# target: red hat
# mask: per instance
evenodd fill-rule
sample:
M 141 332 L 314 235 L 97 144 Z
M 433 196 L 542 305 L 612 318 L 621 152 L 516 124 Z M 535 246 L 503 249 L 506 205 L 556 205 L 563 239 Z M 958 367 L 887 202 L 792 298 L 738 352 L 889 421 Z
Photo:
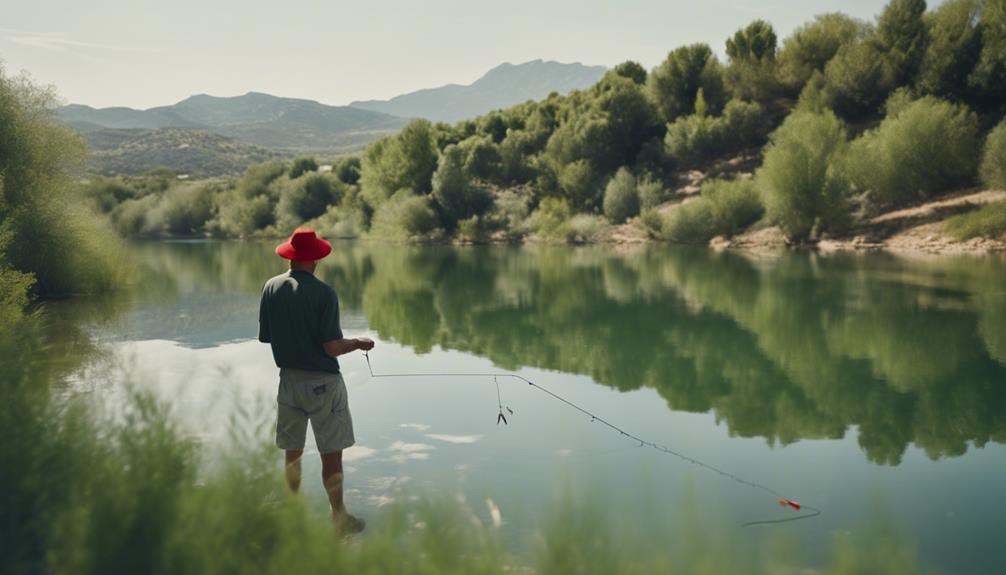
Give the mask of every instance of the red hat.
M 318 238 L 314 230 L 306 229 L 296 229 L 288 241 L 276 247 L 275 252 L 280 256 L 286 259 L 296 261 L 312 261 L 319 260 L 327 256 L 332 250 L 331 244 L 323 239 Z

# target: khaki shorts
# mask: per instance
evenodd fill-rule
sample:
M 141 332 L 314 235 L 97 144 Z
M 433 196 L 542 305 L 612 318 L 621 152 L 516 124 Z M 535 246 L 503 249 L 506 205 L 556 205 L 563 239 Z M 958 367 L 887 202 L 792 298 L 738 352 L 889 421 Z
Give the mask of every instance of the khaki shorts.
M 341 374 L 288 368 L 281 368 L 279 388 L 277 397 L 278 409 L 276 443 L 279 448 L 286 450 L 302 450 L 305 445 L 307 425 L 310 420 L 319 453 L 330 453 L 354 446 L 355 440 L 346 387 Z

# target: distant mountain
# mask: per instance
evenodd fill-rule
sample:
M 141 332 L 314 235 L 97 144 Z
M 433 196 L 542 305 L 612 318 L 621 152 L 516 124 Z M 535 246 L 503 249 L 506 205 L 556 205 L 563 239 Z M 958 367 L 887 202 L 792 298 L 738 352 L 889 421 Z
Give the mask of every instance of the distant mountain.
M 152 129 L 111 129 L 87 131 L 84 135 L 91 148 L 90 166 L 94 172 L 105 175 L 134 174 L 143 172 L 155 167 L 167 167 L 180 174 L 188 174 L 194 177 L 204 177 L 240 174 L 250 165 L 284 157 L 281 152 L 238 141 L 226 136 L 200 130 L 173 128 Z
M 236 97 L 192 96 L 174 105 L 141 110 L 120 107 L 97 109 L 88 106 L 72 105 L 59 108 L 59 115 L 64 123 L 84 133 L 107 129 L 147 129 L 180 128 L 196 129 L 231 137 L 250 143 L 271 148 L 310 149 L 334 150 L 360 146 L 401 128 L 407 120 L 381 113 L 343 106 L 331 106 L 308 100 L 278 97 L 266 94 L 252 92 Z
M 425 118 L 435 121 L 453 122 L 482 115 L 490 111 L 531 100 L 541 100 L 552 92 L 567 93 L 573 90 L 586 88 L 596 83 L 608 70 L 602 66 L 586 66 L 579 63 L 566 64 L 550 61 L 536 60 L 517 65 L 505 63 L 494 68 L 470 85 L 449 84 L 441 87 L 421 90 L 398 96 L 388 100 L 353 101 L 350 107 L 408 118 Z

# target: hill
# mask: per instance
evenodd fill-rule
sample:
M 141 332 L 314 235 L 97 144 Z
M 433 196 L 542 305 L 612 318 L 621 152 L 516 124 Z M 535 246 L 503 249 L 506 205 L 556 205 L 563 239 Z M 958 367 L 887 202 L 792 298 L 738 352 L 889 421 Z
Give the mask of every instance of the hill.
M 173 105 L 142 110 L 120 107 L 98 109 L 80 105 L 69 105 L 59 109 L 59 115 L 64 123 L 84 133 L 108 129 L 144 129 L 187 128 L 211 132 L 260 146 L 271 148 L 336 150 L 361 145 L 402 128 L 406 120 L 381 113 L 342 106 L 331 106 L 309 100 L 279 97 L 250 91 L 245 95 L 233 97 L 216 97 L 203 94 L 190 97 Z
M 175 128 L 129 129 L 95 130 L 84 134 L 92 149 L 90 168 L 99 174 L 108 175 L 141 173 L 155 167 L 167 167 L 180 174 L 188 174 L 194 177 L 203 177 L 239 174 L 250 165 L 282 157 L 283 153 L 238 141 L 226 136 L 199 130 Z
M 398 96 L 388 100 L 353 101 L 350 107 L 408 118 L 426 118 L 434 121 L 453 122 L 478 116 L 494 110 L 531 100 L 541 100 L 552 92 L 567 93 L 573 90 L 591 87 L 605 74 L 606 68 L 602 66 L 588 66 L 578 63 L 561 63 L 539 59 L 517 65 L 505 63 L 494 68 L 470 85 L 449 84 L 441 87 L 421 90 Z

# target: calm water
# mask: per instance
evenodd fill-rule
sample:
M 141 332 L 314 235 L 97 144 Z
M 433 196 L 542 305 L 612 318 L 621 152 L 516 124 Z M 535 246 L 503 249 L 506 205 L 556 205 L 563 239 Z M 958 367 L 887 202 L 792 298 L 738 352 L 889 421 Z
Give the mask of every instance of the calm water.
M 523 383 L 501 379 L 502 402 L 515 410 L 508 426 L 497 425 L 497 391 L 490 378 L 371 379 L 359 353 L 343 360 L 359 445 L 346 452 L 349 507 L 371 518 L 396 497 L 425 494 L 461 496 L 482 521 L 491 525 L 490 504 L 499 507 L 504 538 L 519 548 L 563 493 L 587 494 L 605 502 L 611 520 L 639 528 L 677 516 L 683 498 L 720 519 L 734 537 L 766 542 L 781 534 L 796 541 L 814 565 L 834 541 L 882 518 L 916 547 L 926 562 L 945 572 L 1006 573 L 1003 527 L 1006 513 L 1006 261 L 996 259 L 794 254 L 774 257 L 667 248 L 451 248 L 341 243 L 318 272 L 340 292 L 344 330 L 379 342 L 371 357 L 376 372 L 516 371 L 639 435 L 823 509 L 821 517 L 780 526 L 737 529 L 741 521 L 791 517 L 770 496 L 627 440 Z M 277 376 L 268 347 L 255 341 L 259 290 L 264 280 L 284 269 L 269 243 L 138 243 L 143 288 L 116 302 L 73 302 L 53 307 L 52 314 L 107 345 L 116 361 L 94 365 L 77 376 L 74 389 L 114 398 L 125 379 L 156 390 L 209 450 L 225 448 L 234 419 L 269 431 Z M 306 495 L 321 508 L 325 505 L 315 457 L 306 458 Z

